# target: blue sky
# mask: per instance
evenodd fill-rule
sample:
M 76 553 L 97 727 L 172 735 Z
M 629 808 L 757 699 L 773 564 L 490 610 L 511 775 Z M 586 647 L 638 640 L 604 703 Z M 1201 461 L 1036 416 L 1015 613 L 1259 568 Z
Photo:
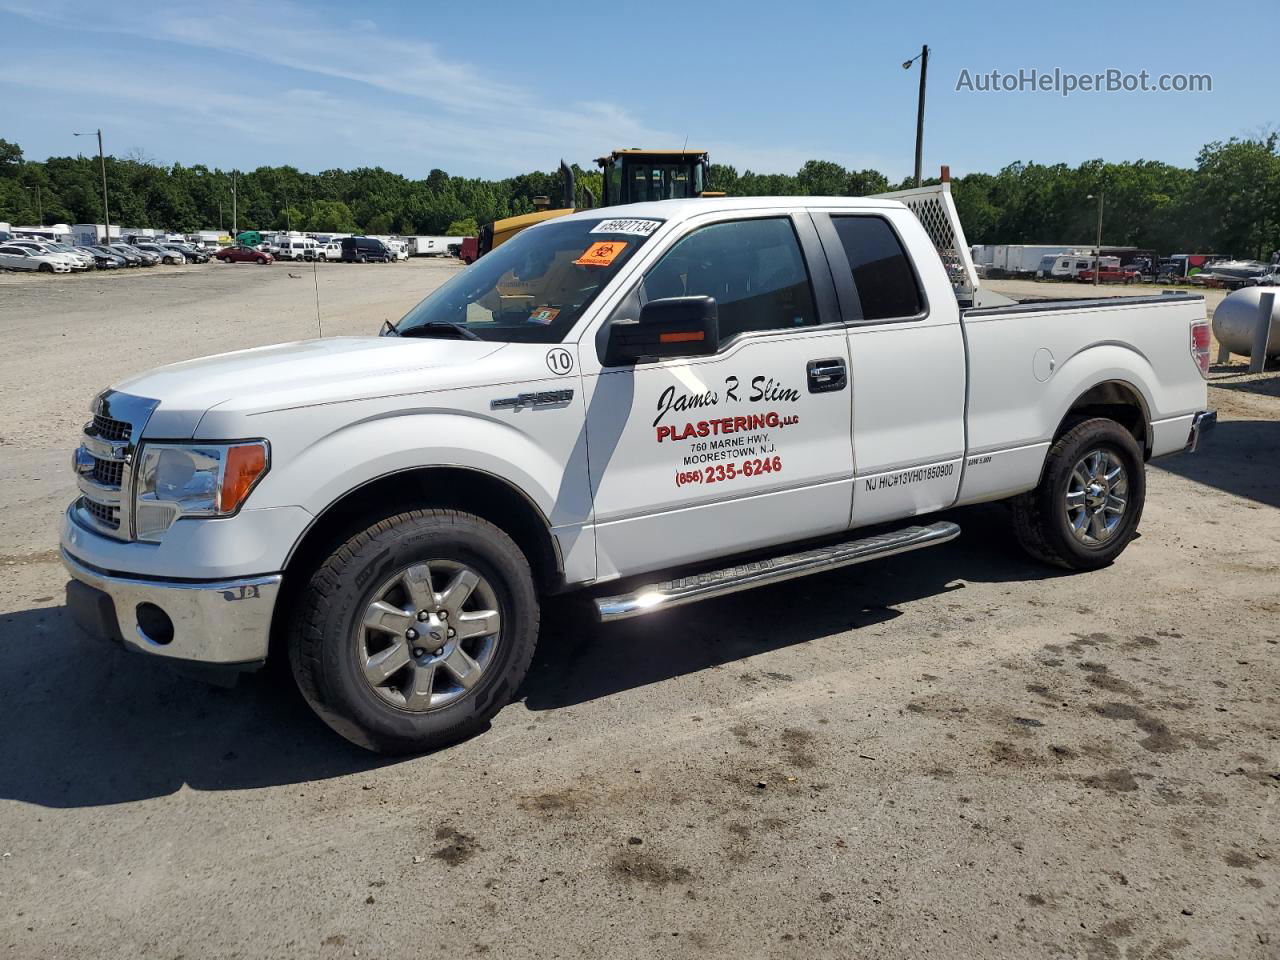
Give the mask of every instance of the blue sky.
M 1280 103 L 1275 94 L 1275 2 L 1204 3 L 1173 0 L 1147 5 L 776 2 L 530 4 L 491 0 L 481 3 L 331 3 L 314 0 L 183 2 L 0 0 L 0 136 L 20 143 L 29 159 L 91 151 L 70 132 L 102 126 L 110 153 L 139 152 L 158 161 L 242 168 L 288 163 L 309 171 L 374 164 L 417 178 L 438 166 L 453 174 L 491 177 L 554 167 L 561 156 L 582 163 L 619 146 L 677 147 L 684 143 L 712 151 L 712 160 L 762 172 L 794 172 L 806 158 L 831 159 L 853 168 L 873 167 L 898 180 L 912 169 L 918 73 L 900 67 L 924 43 L 931 45 L 924 159 L 927 174 L 948 162 L 955 174 L 997 170 L 1010 162 L 1156 159 L 1190 166 L 1203 143 L 1280 127 Z M 956 91 L 959 74 L 1056 68 L 1081 74 L 1105 70 L 1211 74 L 1209 93 L 987 93 Z

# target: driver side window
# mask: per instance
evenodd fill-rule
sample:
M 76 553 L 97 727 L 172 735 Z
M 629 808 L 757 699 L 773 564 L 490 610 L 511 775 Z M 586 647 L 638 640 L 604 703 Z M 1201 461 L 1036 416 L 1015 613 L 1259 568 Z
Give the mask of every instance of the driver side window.
M 819 321 L 809 277 L 796 234 L 789 217 L 773 217 L 719 223 L 700 228 L 681 239 L 646 275 L 643 282 L 643 301 L 676 297 L 706 295 L 717 299 L 720 339 L 723 344 L 741 333 L 817 325 Z

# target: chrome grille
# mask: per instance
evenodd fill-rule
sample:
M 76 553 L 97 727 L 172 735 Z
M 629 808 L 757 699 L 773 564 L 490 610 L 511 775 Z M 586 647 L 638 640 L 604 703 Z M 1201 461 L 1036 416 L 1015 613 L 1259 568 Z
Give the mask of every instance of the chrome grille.
M 121 487 L 124 462 L 95 458 L 95 462 L 91 474 L 92 478 L 100 484 L 117 488 Z
M 80 495 L 71 512 L 81 525 L 110 537 L 127 540 L 132 538 L 132 466 L 138 439 L 159 401 L 108 391 L 95 400 L 92 420 L 85 425 L 81 444 L 73 459 Z
M 118 530 L 120 525 L 120 508 L 94 502 L 83 496 L 79 502 L 83 508 L 99 525 L 114 530 Z
M 124 441 L 130 439 L 131 431 L 131 425 L 126 422 L 95 414 L 92 423 L 93 431 L 96 436 L 109 441 Z

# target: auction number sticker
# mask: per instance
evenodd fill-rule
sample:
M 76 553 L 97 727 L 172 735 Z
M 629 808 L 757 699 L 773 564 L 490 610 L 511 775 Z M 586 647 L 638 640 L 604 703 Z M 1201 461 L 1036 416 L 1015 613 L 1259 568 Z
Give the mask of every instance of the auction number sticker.
M 603 221 L 589 231 L 592 235 L 605 233 L 644 236 L 650 236 L 661 225 L 662 221 L 645 219 L 617 218 Z
M 577 259 L 573 263 L 577 265 L 596 267 L 608 267 L 628 245 L 626 241 L 603 241 L 594 243 Z
M 569 350 L 562 348 L 556 348 L 548 352 L 546 359 L 547 366 L 555 374 L 562 376 L 571 373 L 574 367 L 573 357 Z

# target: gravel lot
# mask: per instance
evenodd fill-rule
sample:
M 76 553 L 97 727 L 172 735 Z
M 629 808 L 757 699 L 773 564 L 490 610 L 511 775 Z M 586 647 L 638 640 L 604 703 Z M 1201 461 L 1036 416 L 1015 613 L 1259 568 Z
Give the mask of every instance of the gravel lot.
M 1280 946 L 1280 377 L 1216 368 L 1211 400 L 1225 419 L 1204 452 L 1153 466 L 1141 536 L 1111 569 L 1063 577 L 1023 559 L 999 505 L 955 512 L 965 535 L 944 547 L 602 629 L 574 598 L 554 602 L 527 687 L 482 737 L 432 756 L 388 762 L 351 748 L 314 719 L 286 684 L 262 674 L 228 692 L 174 678 L 155 662 L 95 645 L 77 633 L 63 611 L 56 525 L 73 488 L 68 461 L 92 394 L 117 378 L 166 361 L 315 334 L 317 290 L 325 334 L 374 332 L 459 267 L 449 261 L 389 265 L 196 266 L 68 277 L 0 276 L 0 868 L 0 957 L 551 957 L 555 956 L 1277 958 Z M 995 284 L 1023 295 L 1092 295 L 1090 287 Z

